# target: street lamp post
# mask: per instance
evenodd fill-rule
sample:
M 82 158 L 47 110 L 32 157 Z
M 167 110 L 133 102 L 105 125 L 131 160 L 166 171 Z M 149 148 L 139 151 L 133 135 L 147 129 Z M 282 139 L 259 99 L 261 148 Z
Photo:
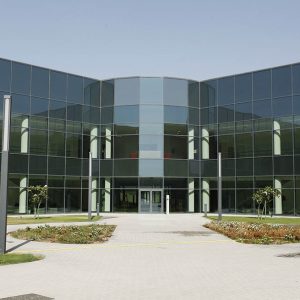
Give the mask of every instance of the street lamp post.
M 91 220 L 92 218 L 92 211 L 91 213 L 92 207 L 92 154 L 93 153 L 89 152 L 89 171 L 88 188 L 88 219 Z
M 1 170 L 1 175 L 0 198 L 0 254 L 5 254 L 6 250 L 6 245 L 7 223 L 7 190 L 8 168 L 9 145 L 10 133 L 11 106 L 11 95 L 4 95 L 3 112 L 3 126 L 2 147 Z
M 222 219 L 222 173 L 221 156 L 221 152 L 219 152 L 218 155 L 218 220 L 221 221 Z

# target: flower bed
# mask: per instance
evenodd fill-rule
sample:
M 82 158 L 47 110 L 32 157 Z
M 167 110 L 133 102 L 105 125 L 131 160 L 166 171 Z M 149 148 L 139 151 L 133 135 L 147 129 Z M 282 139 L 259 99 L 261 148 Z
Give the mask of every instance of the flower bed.
M 265 244 L 272 244 L 293 243 L 300 242 L 300 226 L 285 225 L 273 224 L 261 224 L 255 223 L 235 222 L 214 221 L 210 223 L 203 226 L 225 235 L 232 239 L 242 243 Z
M 83 244 L 100 243 L 108 240 L 109 236 L 110 238 L 116 227 L 115 225 L 103 225 L 91 224 L 93 225 L 77 226 L 48 226 L 50 225 L 39 226 L 36 228 L 32 228 L 28 227 L 24 229 L 20 229 L 10 234 L 16 238 L 28 240 L 54 242 L 72 244 Z

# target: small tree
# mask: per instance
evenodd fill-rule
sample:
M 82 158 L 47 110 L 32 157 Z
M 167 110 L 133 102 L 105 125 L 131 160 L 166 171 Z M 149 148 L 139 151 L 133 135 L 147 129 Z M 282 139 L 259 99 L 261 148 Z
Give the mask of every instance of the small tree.
M 266 218 L 267 213 L 267 209 L 270 202 L 272 202 L 273 198 L 278 196 L 281 194 L 279 190 L 271 187 L 272 186 L 267 186 L 263 188 L 261 188 L 254 193 L 252 197 L 255 202 L 256 202 L 258 206 L 257 210 L 258 216 L 258 218 L 262 218 L 262 214 Z M 260 213 L 260 209 L 262 205 L 262 210 Z
M 42 202 L 47 200 L 48 196 L 48 187 L 47 185 L 43 186 L 38 185 L 36 186 L 30 186 L 28 187 L 28 191 L 30 196 L 29 200 L 32 205 L 33 205 L 34 209 L 34 216 L 35 218 L 39 218 L 39 209 Z

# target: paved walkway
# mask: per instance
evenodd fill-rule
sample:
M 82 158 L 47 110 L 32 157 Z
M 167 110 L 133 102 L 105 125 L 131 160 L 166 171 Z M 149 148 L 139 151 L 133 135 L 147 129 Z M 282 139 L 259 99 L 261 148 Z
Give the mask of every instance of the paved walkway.
M 275 246 L 244 245 L 232 241 L 201 226 L 208 221 L 199 214 L 149 215 L 127 214 L 108 214 L 100 223 L 114 224 L 118 225 L 113 237 L 106 243 L 99 245 L 70 245 L 30 242 L 18 247 L 14 252 L 28 251 L 46 255 L 45 260 L 25 264 L 4 266 L 0 266 L 0 298 L 33 293 L 57 299 L 169 299 L 273 299 L 300 299 L 300 258 L 284 258 L 277 255 L 300 252 L 300 244 L 290 244 Z M 23 243 L 8 236 L 8 249 Z M 17 226 L 9 226 L 9 230 L 15 230 Z

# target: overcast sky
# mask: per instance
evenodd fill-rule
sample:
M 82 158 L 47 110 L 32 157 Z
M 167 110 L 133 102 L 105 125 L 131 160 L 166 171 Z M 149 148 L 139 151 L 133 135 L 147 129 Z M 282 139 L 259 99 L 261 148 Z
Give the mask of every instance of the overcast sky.
M 1 7 L 0 22 L 0 57 L 11 59 L 100 79 L 128 76 L 170 76 L 201 80 L 296 62 L 300 62 L 300 0 L 142 0 L 0 0 Z

